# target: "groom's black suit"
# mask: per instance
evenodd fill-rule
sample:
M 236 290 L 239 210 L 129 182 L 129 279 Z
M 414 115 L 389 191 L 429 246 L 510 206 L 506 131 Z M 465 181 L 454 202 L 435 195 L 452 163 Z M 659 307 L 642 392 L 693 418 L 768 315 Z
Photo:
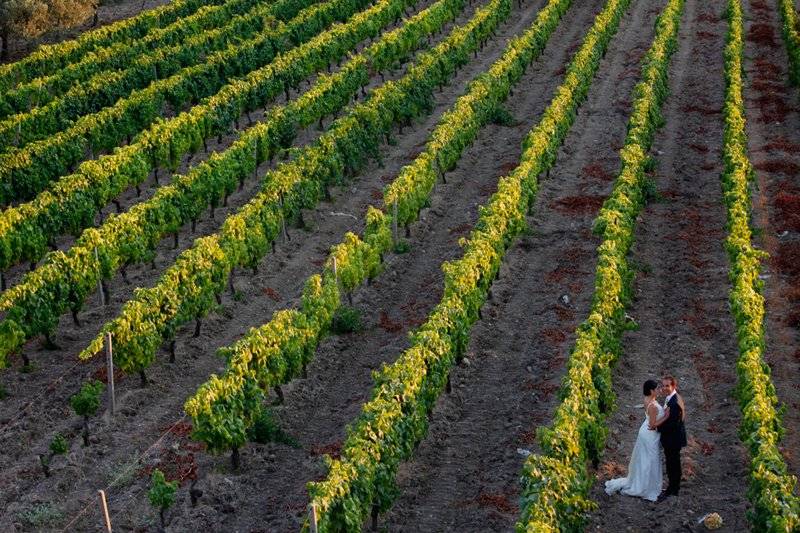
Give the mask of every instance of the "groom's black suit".
M 669 483 L 665 493 L 677 496 L 680 488 L 680 482 L 682 473 L 681 469 L 680 454 L 680 450 L 687 445 L 687 440 L 682 410 L 678 402 L 678 396 L 676 392 L 670 399 L 667 404 L 669 411 L 668 419 L 664 423 L 657 428 L 660 433 L 660 440 L 665 453 L 667 474 Z

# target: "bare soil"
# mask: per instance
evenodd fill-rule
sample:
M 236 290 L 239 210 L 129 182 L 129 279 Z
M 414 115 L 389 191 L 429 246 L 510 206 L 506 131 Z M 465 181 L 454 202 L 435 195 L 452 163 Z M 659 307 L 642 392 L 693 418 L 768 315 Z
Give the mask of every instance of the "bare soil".
M 654 20 L 664 2 L 633 2 L 610 46 L 549 179 L 542 182 L 530 224 L 531 232 L 508 251 L 499 280 L 493 284 L 493 299 L 484 306 L 483 319 L 475 325 L 466 362 L 450 374 L 455 393 L 441 398 L 433 414 L 430 431 L 411 461 L 400 469 L 401 496 L 385 520 L 388 531 L 510 531 L 519 515 L 519 480 L 526 450 L 536 449 L 535 428 L 548 422 L 557 404 L 557 391 L 578 323 L 587 315 L 593 287 L 597 239 L 590 231 L 602 199 L 609 193 L 619 161 L 617 151 L 624 141 L 630 94 L 639 72 L 637 66 L 652 37 Z M 601 7 L 575 4 L 564 22 L 565 31 L 555 34 L 537 67 L 522 80 L 520 89 L 506 105 L 521 127 L 516 128 L 512 156 L 518 160 L 523 136 L 536 124 L 562 78 L 565 67 Z M 497 143 L 498 130 L 491 126 L 482 132 L 477 150 L 486 155 L 511 143 Z M 471 170 L 457 170 L 449 181 L 461 181 L 472 175 Z M 502 175 L 500 156 L 488 157 Z M 534 84 L 535 89 L 521 89 Z
M 652 178 L 661 198 L 648 204 L 637 225 L 632 261 L 640 269 L 634 284 L 634 300 L 628 311 L 640 328 L 624 336 L 623 353 L 613 373 L 618 407 L 609 421 L 611 434 L 593 493 L 599 507 L 587 529 L 602 531 L 700 531 L 697 521 L 706 513 L 717 512 L 724 518 L 724 531 L 746 530 L 746 454 L 738 439 L 739 409 L 733 394 L 737 353 L 732 317 L 728 309 L 728 261 L 723 245 L 726 218 L 720 184 L 724 85 L 722 52 L 727 25 L 724 15 L 725 1 L 687 1 L 681 24 L 678 48 L 672 60 L 669 79 L 670 95 L 664 105 L 665 127 L 657 133 L 652 152 L 659 164 Z M 689 446 L 682 451 L 683 479 L 680 496 L 659 504 L 620 495 L 607 496 L 602 489 L 605 479 L 624 476 L 643 413 L 642 383 L 666 374 L 675 375 L 686 404 L 686 422 Z
M 788 83 L 788 59 L 781 35 L 779 15 L 770 3 L 762 0 L 744 2 L 747 18 L 746 31 L 745 70 L 748 82 L 745 87 L 745 101 L 747 108 L 749 148 L 757 179 L 757 189 L 753 192 L 754 223 L 758 229 L 758 245 L 769 253 L 770 259 L 763 263 L 762 276 L 766 301 L 766 359 L 772 370 L 772 377 L 779 399 L 786 407 L 784 418 L 785 434 L 782 444 L 782 452 L 792 473 L 800 476 L 800 395 L 797 388 L 797 377 L 800 371 L 800 221 L 800 92 Z
M 326 338 L 308 370 L 308 377 L 282 388 L 286 401 L 273 409 L 281 428 L 299 444 L 250 444 L 242 450 L 242 471 L 232 472 L 228 456 L 213 457 L 190 439 L 191 425 L 181 405 L 210 374 L 225 369 L 215 352 L 269 319 L 274 311 L 296 305 L 305 279 L 320 268 L 329 250 L 348 231 L 360 232 L 367 207 L 380 202 L 383 187 L 422 150 L 429 132 L 470 81 L 498 57 L 509 38 L 528 27 L 545 0 L 530 0 L 515 10 L 482 52 L 435 99 L 435 110 L 383 147 L 383 166 L 370 165 L 361 176 L 304 215 L 304 223 L 253 271 L 235 272 L 236 295 L 225 292 L 221 309 L 203 320 L 199 338 L 190 324 L 178 331 L 176 363 L 169 363 L 166 349 L 148 372 L 149 386 L 140 389 L 137 376 L 117 375 L 118 414 L 112 418 L 106 408 L 92 420 L 91 447 L 81 446 L 80 423 L 67 402 L 87 377 L 105 378 L 102 360 L 78 363 L 74 357 L 139 286 L 149 286 L 195 238 L 217 231 L 223 219 L 256 194 L 259 180 L 251 180 L 213 214 L 181 229 L 177 248 L 169 236 L 159 245 L 155 265 L 131 266 L 126 284 L 119 276 L 110 282 L 111 303 L 102 308 L 95 295 L 80 315 L 81 328 L 64 316 L 53 339 L 61 348 L 47 351 L 37 339 L 24 348 L 34 364 L 33 372 L 23 372 L 19 358 L 0 377 L 7 396 L 0 405 L 0 531 L 102 531 L 96 490 L 106 488 L 115 531 L 158 531 L 158 518 L 147 500 L 148 475 L 157 466 L 182 483 L 175 506 L 167 513 L 169 531 L 297 531 L 308 503 L 305 482 L 325 476 L 324 454 L 338 455 L 349 423 L 357 416 L 372 387 L 371 371 L 394 360 L 408 344 L 407 333 L 423 321 L 442 295 L 441 262 L 461 256 L 458 241 L 477 221 L 478 207 L 494 192 L 498 178 L 517 166 L 523 137 L 539 118 L 601 3 L 575 2 L 539 59 L 530 67 L 506 104 L 516 122 L 486 127 L 444 184 L 437 184 L 431 205 L 411 228 L 409 253 L 386 256 L 385 270 L 371 285 L 355 290 L 352 304 L 362 312 L 363 331 Z M 722 52 L 726 28 L 723 0 L 687 0 L 677 51 L 670 70 L 670 95 L 664 107 L 665 126 L 657 135 L 653 152 L 659 164 L 652 178 L 660 195 L 640 216 L 633 259 L 639 270 L 630 313 L 641 327 L 625 336 L 624 353 L 614 372 L 618 408 L 609 421 L 611 436 L 592 496 L 600 503 L 588 529 L 603 531 L 697 531 L 696 519 L 706 512 L 720 512 L 728 530 L 745 529 L 746 456 L 737 438 L 738 408 L 732 393 L 735 382 L 736 341 L 728 305 L 728 264 L 724 249 L 725 217 L 720 188 L 723 95 Z M 640 61 L 653 36 L 653 22 L 666 1 L 634 0 L 611 45 L 549 179 L 543 181 L 528 233 L 509 251 L 481 320 L 475 325 L 467 359 L 452 372 L 453 394 L 442 396 L 432 416 L 429 434 L 399 474 L 401 496 L 379 525 L 385 531 L 510 531 L 518 517 L 519 477 L 526 451 L 536 451 L 535 428 L 550 421 L 575 330 L 588 312 L 594 281 L 596 239 L 590 226 L 615 177 Z M 766 273 L 768 351 L 779 396 L 788 403 L 786 455 L 795 474 L 798 466 L 797 393 L 792 386 L 798 370 L 798 318 L 790 319 L 800 293 L 800 273 L 792 254 L 800 250 L 794 179 L 800 166 L 800 117 L 797 112 L 797 91 L 786 86 L 786 59 L 772 5 L 753 0 L 748 4 L 747 95 L 751 153 L 760 177 L 756 213 L 766 249 L 774 256 Z M 684 483 L 681 499 L 662 506 L 602 492 L 602 481 L 623 474 L 641 418 L 641 382 L 666 372 L 676 375 L 686 401 L 690 447 L 684 451 Z M 68 437 L 70 452 L 53 460 L 46 478 L 38 461 L 57 432 Z M 121 200 L 123 210 L 151 195 L 158 185 L 150 181 L 139 196 L 128 190 Z M 312 127 L 298 135 L 297 146 L 311 142 L 321 133 Z M 236 135 L 209 142 L 212 151 L 230 146 Z M 199 154 L 183 161 L 181 173 L 208 156 Z M 193 478 L 202 495 L 193 507 L 189 487 Z M 20 266 L 8 277 L 12 285 L 26 270 Z M 464 23 L 478 5 L 472 5 L 456 22 Z M 74 238 L 63 237 L 58 248 L 67 249 Z M 37 525 L 27 512 L 35 510 L 42 521 Z

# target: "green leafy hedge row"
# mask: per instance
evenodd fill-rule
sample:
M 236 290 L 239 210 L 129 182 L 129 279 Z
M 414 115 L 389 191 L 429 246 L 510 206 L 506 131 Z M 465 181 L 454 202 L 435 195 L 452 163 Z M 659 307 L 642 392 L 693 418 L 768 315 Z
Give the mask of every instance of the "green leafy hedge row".
M 722 181 L 725 202 L 727 207 L 729 235 L 725 241 L 731 265 L 729 274 L 732 284 L 730 299 L 731 310 L 735 321 L 740 355 L 737 364 L 739 378 L 737 392 L 742 412 L 740 436 L 751 454 L 749 496 L 754 508 L 748 515 L 755 531 L 788 533 L 800 530 L 800 500 L 795 493 L 796 478 L 789 474 L 778 446 L 783 432 L 777 395 L 770 377 L 770 369 L 763 359 L 765 349 L 764 332 L 765 303 L 761 293 L 763 283 L 759 278 L 761 260 L 767 256 L 764 252 L 753 247 L 750 225 L 750 188 L 753 172 L 747 153 L 746 121 L 743 94 L 743 74 L 744 24 L 740 0 L 728 0 L 729 29 L 725 51 L 726 100 L 724 110 L 724 134 L 723 155 L 725 164 Z
M 136 16 L 110 24 L 89 32 L 84 33 L 76 39 L 52 45 L 45 45 L 19 61 L 0 66 L 0 93 L 33 79 L 53 73 L 80 59 L 84 54 L 118 43 L 140 38 L 152 30 L 166 26 L 183 17 L 187 17 L 204 5 L 219 3 L 225 0 L 177 0 L 169 4 L 145 11 Z
M 411 18 L 399 28 L 386 34 L 350 60 L 335 75 L 320 75 L 314 85 L 297 99 L 284 106 L 272 107 L 263 121 L 247 130 L 225 151 L 216 153 L 184 175 L 174 176 L 171 184 L 160 188 L 150 200 L 137 204 L 124 214 L 112 216 L 100 227 L 87 229 L 68 253 L 54 252 L 48 256 L 44 265 L 24 277 L 22 281 L 0 296 L 0 312 L 5 310 L 8 325 L 0 323 L 0 329 L 9 339 L 21 342 L 37 334 L 47 334 L 55 327 L 60 316 L 68 309 L 77 312 L 101 279 L 110 277 L 128 265 L 151 260 L 156 245 L 166 234 L 178 232 L 182 225 L 197 218 L 205 207 L 216 207 L 265 160 L 271 159 L 280 151 L 290 146 L 297 131 L 342 108 L 367 84 L 372 74 L 384 71 L 403 61 L 432 34 L 462 11 L 466 0 L 442 0 Z M 389 4 L 400 10 L 405 6 L 404 0 L 394 0 L 375 7 L 373 14 L 387 25 L 395 18 Z M 1 355 L 16 345 L 10 343 L 2 347 Z
M 616 31 L 630 0 L 610 0 L 599 14 L 569 66 L 565 78 L 539 123 L 526 137 L 520 164 L 509 176 L 500 179 L 497 191 L 481 209 L 478 221 L 469 238 L 462 241 L 463 258 L 442 265 L 445 276 L 443 296 L 424 324 L 411 334 L 411 346 L 392 364 L 375 373 L 376 387 L 357 420 L 349 427 L 340 458 L 330 462 L 328 476 L 322 482 L 311 482 L 308 486 L 318 532 L 358 531 L 367 515 L 387 511 L 398 492 L 394 481 L 399 464 L 409 458 L 427 431 L 429 413 L 446 385 L 450 369 L 466 350 L 471 327 L 480 316 L 480 310 L 497 275 L 506 250 L 526 226 L 526 215 L 533 204 L 538 190 L 538 177 L 554 165 L 557 152 L 567 135 L 580 105 L 585 99 L 606 48 Z M 520 73 L 527 53 L 542 44 L 531 31 L 511 43 L 507 52 L 491 71 L 497 76 L 505 69 Z M 536 22 L 553 28 L 566 4 L 551 1 Z M 424 193 L 392 185 L 386 197 L 399 200 L 405 196 L 417 201 Z M 446 169 L 452 163 L 447 150 L 430 151 L 421 157 L 421 161 L 438 161 Z M 485 78 L 472 86 L 477 94 L 492 91 Z M 419 191 L 428 191 L 428 178 L 416 180 Z M 502 96 L 509 88 L 502 75 L 497 88 Z M 435 179 L 438 170 L 429 165 L 430 171 Z M 428 146 L 435 147 L 440 139 L 434 138 Z M 409 209 L 402 217 L 415 216 Z M 415 181 L 409 177 L 404 185 Z M 413 171 L 415 163 L 406 168 Z
M 128 69 L 134 61 L 139 63 L 159 49 L 180 44 L 187 39 L 191 39 L 203 32 L 225 24 L 233 16 L 247 11 L 259 5 L 256 0 L 228 0 L 221 4 L 204 6 L 191 15 L 177 20 L 165 28 L 157 29 L 141 39 L 132 42 L 126 41 L 87 54 L 79 61 L 66 66 L 53 74 L 34 79 L 5 92 L 0 92 L 0 119 L 4 119 L 12 115 L 28 112 L 34 108 L 44 105 L 66 92 L 76 84 L 86 81 L 100 73 L 111 70 Z
M 276 56 L 293 48 L 321 32 L 333 22 L 344 20 L 357 10 L 370 4 L 365 0 L 338 0 L 315 4 L 313 0 L 279 0 L 266 10 L 270 16 L 290 20 L 286 23 L 273 18 L 266 24 L 265 31 L 257 32 L 253 38 L 242 42 L 234 42 L 221 51 L 213 52 L 202 63 L 182 69 L 168 78 L 159 80 L 142 89 L 137 90 L 96 113 L 80 117 L 68 128 L 43 139 L 31 142 L 19 149 L 13 148 L 0 155 L 0 202 L 5 204 L 28 200 L 44 189 L 50 183 L 69 172 L 75 165 L 101 151 L 110 151 L 155 122 L 159 125 L 168 103 L 176 112 L 211 95 L 221 88 L 243 82 L 236 76 L 243 76 L 272 61 Z M 164 162 L 173 170 L 180 159 L 170 158 Z M 160 162 L 156 154 L 149 154 L 151 160 Z M 154 128 L 150 128 L 137 141 L 151 133 Z M 112 77 L 118 78 L 123 75 L 115 72 Z M 158 139 L 158 145 L 164 145 L 164 139 Z
M 670 59 L 676 47 L 678 27 L 685 0 L 670 0 L 657 20 L 654 42 L 643 60 L 642 78 L 635 88 L 626 141 L 620 153 L 622 164 L 611 194 L 606 200 L 595 222 L 595 231 L 601 235 L 593 299 L 588 319 L 578 328 L 576 342 L 571 354 L 559 394 L 561 400 L 550 426 L 539 428 L 537 438 L 543 453 L 531 455 L 525 464 L 521 481 L 523 488 L 521 518 L 517 525 L 517 532 L 581 531 L 586 515 L 593 505 L 587 494 L 595 477 L 588 471 L 587 461 L 597 462 L 603 449 L 607 431 L 606 416 L 614 407 L 614 395 L 611 383 L 611 366 L 621 350 L 621 335 L 626 328 L 625 305 L 629 301 L 632 272 L 625 257 L 633 242 L 636 218 L 645 202 L 645 170 L 650 162 L 648 154 L 656 129 L 661 125 L 660 107 L 668 92 L 667 79 Z
M 0 329 L 3 344 L 0 352 L 3 356 L 30 337 L 51 332 L 67 308 L 77 312 L 101 279 L 111 277 L 122 267 L 152 259 L 155 246 L 167 233 L 177 233 L 182 225 L 198 218 L 204 208 L 217 206 L 249 176 L 253 176 L 256 166 L 291 145 L 297 131 L 346 106 L 358 91 L 368 83 L 371 74 L 386 70 L 405 59 L 430 36 L 463 9 L 464 0 L 442 0 L 409 20 L 400 28 L 390 32 L 350 60 L 335 75 L 321 75 L 312 87 L 297 99 L 283 106 L 273 107 L 259 124 L 248 129 L 225 151 L 212 154 L 208 160 L 191 169 L 186 175 L 174 176 L 170 185 L 159 188 L 151 199 L 138 204 L 119 216 L 112 216 L 100 227 L 87 229 L 67 253 L 58 251 L 49 254 L 41 267 L 25 275 L 20 283 L 0 295 L 0 310 L 6 313 Z M 388 0 L 354 18 L 352 30 L 372 28 L 376 21 L 388 26 L 406 5 L 405 0 Z
M 357 12 L 348 23 L 336 25 L 297 47 L 279 56 L 267 65 L 225 86 L 215 95 L 172 119 L 157 122 L 129 145 L 116 149 L 113 154 L 82 163 L 75 173 L 60 179 L 30 202 L 0 212 L 0 271 L 22 261 L 37 261 L 44 256 L 55 237 L 66 232 L 76 234 L 93 223 L 98 212 L 123 191 L 144 181 L 150 171 L 161 166 L 176 168 L 184 154 L 198 151 L 210 135 L 227 132 L 241 114 L 264 106 L 289 89 L 298 87 L 303 80 L 328 66 L 331 61 L 340 61 L 359 41 L 377 36 L 385 25 L 401 18 L 405 7 L 412 4 L 412 0 L 382 1 L 363 11 L 358 10 L 369 0 L 330 0 L 324 7 L 307 10 L 295 20 L 315 20 L 319 14 L 338 17 Z M 295 35 L 306 35 L 308 30 L 291 22 L 280 33 L 285 36 L 291 29 Z
M 789 69 L 791 82 L 796 86 L 800 86 L 800 17 L 795 7 L 794 0 L 777 0 L 782 24 L 782 33 L 786 45 L 789 58 Z
M 15 98 L 20 105 L 20 111 L 0 121 L 0 146 L 4 146 L 4 151 L 23 148 L 28 143 L 39 140 L 71 127 L 78 118 L 115 104 L 119 99 L 127 96 L 134 90 L 143 88 L 155 81 L 171 77 L 185 67 L 198 63 L 208 55 L 232 44 L 241 42 L 263 32 L 275 23 L 273 4 L 258 4 L 253 0 L 234 0 L 228 4 L 206 8 L 215 16 L 205 16 L 206 7 L 196 14 L 200 21 L 181 20 L 190 35 L 175 45 L 159 47 L 156 43 L 126 59 L 122 69 L 110 68 L 101 61 L 93 61 L 86 65 L 73 65 L 87 80 L 71 87 L 73 81 L 64 81 L 64 91 L 51 91 L 45 88 L 35 88 L 26 94 L 19 89 L 0 97 L 0 110 Z M 121 58 L 126 55 L 114 50 L 113 59 Z M 202 25 L 222 25 L 203 31 Z
M 406 166 L 387 190 L 382 211 L 371 207 L 367 213 L 363 240 L 349 231 L 340 244 L 333 247 L 321 275 L 315 274 L 307 281 L 300 310 L 278 311 L 267 325 L 253 329 L 240 341 L 220 351 L 229 363 L 222 377 L 212 376 L 186 404 L 186 410 L 194 419 L 195 437 L 205 442 L 213 452 L 234 448 L 245 442 L 246 430 L 258 416 L 263 395 L 270 387 L 285 383 L 297 377 L 314 354 L 318 343 L 330 328 L 344 292 L 349 292 L 379 273 L 383 255 L 392 249 L 392 217 L 395 201 L 407 213 L 411 201 L 427 198 L 414 204 L 415 215 L 426 204 L 437 176 L 431 167 L 419 166 L 418 162 L 442 158 L 448 166 L 456 163 L 467 146 L 472 142 L 529 63 L 540 54 L 562 15 L 570 4 L 570 0 L 554 0 L 540 12 L 533 26 L 509 45 L 504 54 L 489 70 L 470 83 L 467 92 L 444 114 L 431 135 L 425 151 L 410 165 Z
M 400 80 L 387 82 L 370 94 L 367 100 L 350 108 L 346 115 L 332 123 L 328 131 L 307 148 L 294 150 L 294 158 L 266 174 L 261 192 L 226 220 L 218 233 L 196 240 L 193 247 L 183 252 L 152 288 L 137 290 L 133 298 L 126 303 L 117 317 L 102 328 L 102 333 L 112 333 L 115 359 L 128 370 L 141 371 L 151 364 L 162 341 L 174 339 L 177 328 L 191 320 L 200 318 L 216 307 L 216 296 L 223 290 L 234 267 L 256 267 L 281 233 L 284 222 L 299 213 L 301 208 L 313 208 L 329 185 L 342 182 L 346 176 L 352 176 L 371 159 L 380 159 L 380 143 L 385 138 L 389 138 L 393 126 L 406 124 L 419 115 L 432 111 L 434 90 L 448 81 L 459 67 L 469 62 L 472 55 L 508 15 L 508 0 L 494 0 L 481 8 L 468 23 L 453 30 L 448 38 L 432 49 L 419 55 Z M 91 357 L 102 347 L 103 336 L 99 335 L 80 356 Z M 241 166 L 233 166 L 229 172 L 241 173 Z

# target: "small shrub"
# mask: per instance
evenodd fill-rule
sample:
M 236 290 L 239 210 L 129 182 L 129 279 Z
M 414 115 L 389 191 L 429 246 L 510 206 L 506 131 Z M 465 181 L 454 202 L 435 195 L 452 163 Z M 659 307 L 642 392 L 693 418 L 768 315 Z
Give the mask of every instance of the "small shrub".
M 358 309 L 347 306 L 341 306 L 336 312 L 333 318 L 332 327 L 332 331 L 337 334 L 342 334 L 362 331 L 361 313 Z
M 7 390 L 4 385 L 0 384 L 0 400 L 3 400 L 8 397 L 8 393 Z
M 68 450 L 68 443 L 65 437 L 57 432 L 50 444 L 49 448 L 52 455 L 60 455 L 65 454 Z
M 175 503 L 175 495 L 177 490 L 178 482 L 176 481 L 167 482 L 162 471 L 158 469 L 154 469 L 151 479 L 152 485 L 148 493 L 148 498 L 151 504 L 154 508 L 158 509 L 161 521 L 162 528 L 166 527 L 165 512 Z
M 395 254 L 402 254 L 407 253 L 411 250 L 411 246 L 410 242 L 404 239 L 401 239 L 395 244 L 394 249 Z
M 21 512 L 17 515 L 20 521 L 25 525 L 33 528 L 40 529 L 49 528 L 53 526 L 64 518 L 64 514 L 50 503 L 40 503 L 27 510 Z
M 71 397 L 70 403 L 76 414 L 83 417 L 84 421 L 84 430 L 83 434 L 84 446 L 88 446 L 89 430 L 89 425 L 88 421 L 89 417 L 95 414 L 100 404 L 100 395 L 105 387 L 102 382 L 95 380 L 95 381 L 84 383 L 79 393 Z
M 262 444 L 276 442 L 288 445 L 296 448 L 300 446 L 296 440 L 282 430 L 277 422 L 274 418 L 270 410 L 264 409 L 253 425 L 248 431 L 248 437 L 250 441 Z
M 497 105 L 492 111 L 491 119 L 491 123 L 496 125 L 508 127 L 516 125 L 516 121 L 510 112 L 505 108 L 499 105 Z

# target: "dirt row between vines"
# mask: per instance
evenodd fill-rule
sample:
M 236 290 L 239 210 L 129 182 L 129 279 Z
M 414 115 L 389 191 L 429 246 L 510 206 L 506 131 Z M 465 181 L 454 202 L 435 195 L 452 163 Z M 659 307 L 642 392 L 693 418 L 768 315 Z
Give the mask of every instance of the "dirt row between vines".
M 467 358 L 470 363 L 455 369 L 451 377 L 456 393 L 442 398 L 434 411 L 430 433 L 409 463 L 400 470 L 403 495 L 386 519 L 388 531 L 509 531 L 519 516 L 519 480 L 526 452 L 535 448 L 535 427 L 548 423 L 557 404 L 556 394 L 578 323 L 587 315 L 593 287 L 597 239 L 591 232 L 592 222 L 619 166 L 618 150 L 624 141 L 632 87 L 638 78 L 640 60 L 653 37 L 653 23 L 664 2 L 633 1 L 606 53 L 576 121 L 559 154 L 557 165 L 541 186 L 530 223 L 531 232 L 509 250 L 499 279 L 493 286 L 494 298 L 483 308 L 484 319 L 474 326 Z M 538 121 L 542 109 L 517 96 L 508 102 L 512 115 L 529 129 Z M 488 146 L 500 133 L 490 127 L 481 138 Z M 541 91 L 545 105 L 552 97 L 553 89 Z M 549 74 L 560 83 L 562 70 L 553 70 Z M 569 52 L 574 52 L 581 40 L 582 29 Z M 586 29 L 595 13 L 587 13 Z M 455 179 L 464 179 L 466 169 Z
M 736 381 L 736 339 L 728 304 L 728 261 L 723 245 L 726 217 L 721 192 L 722 107 L 724 98 L 723 50 L 727 28 L 724 0 L 705 2 L 687 0 L 680 30 L 678 48 L 672 60 L 669 81 L 670 95 L 664 105 L 665 126 L 657 133 L 652 151 L 658 163 L 652 177 L 660 198 L 647 204 L 638 221 L 632 258 L 639 271 L 634 282 L 634 300 L 628 311 L 639 328 L 624 335 L 623 354 L 614 371 L 614 385 L 619 405 L 609 422 L 611 433 L 593 495 L 600 505 L 588 529 L 619 530 L 622 523 L 628 531 L 696 531 L 698 519 L 708 512 L 718 512 L 723 518 L 726 532 L 746 529 L 746 454 L 738 439 L 739 411 L 733 392 Z M 682 451 L 684 480 L 680 497 L 658 504 L 619 495 L 608 496 L 601 490 L 604 480 L 624 475 L 643 415 L 642 382 L 669 373 L 676 377 L 686 404 L 686 423 L 690 446 Z
M 178 417 L 184 400 L 213 372 L 221 370 L 224 365 L 214 355 L 216 347 L 233 342 L 250 328 L 266 322 L 274 310 L 296 303 L 305 278 L 318 269 L 330 246 L 340 241 L 347 230 L 358 231 L 367 203 L 376 203 L 376 187 L 362 187 L 356 181 L 332 203 L 321 203 L 319 209 L 305 215 L 306 230 L 289 230 L 296 237 L 288 243 L 279 243 L 279 254 L 263 259 L 259 275 L 242 272 L 235 275 L 238 296 L 223 295 L 223 317 L 211 318 L 200 339 L 191 339 L 192 326 L 179 334 L 177 356 L 181 367 L 159 366 L 167 358 L 162 352 L 150 373 L 153 383 L 146 389 L 138 389 L 138 379 L 118 376 L 118 406 L 122 414 L 112 423 L 113 435 L 103 437 L 103 444 L 120 449 L 114 457 L 109 449 L 99 452 L 95 468 L 108 471 L 78 476 L 57 490 L 78 490 L 72 482 L 88 486 L 73 499 L 91 492 L 91 487 L 102 486 L 116 476 L 110 474 L 154 441 L 161 431 Z M 188 224 L 180 234 L 180 248 L 173 249 L 171 236 L 158 246 L 155 271 L 148 264 L 128 268 L 129 285 L 118 276 L 109 283 L 112 300 L 107 308 L 100 307 L 94 294 L 87 303 L 88 310 L 79 314 L 83 325 L 76 329 L 68 315 L 64 317 L 54 338 L 61 348 L 54 351 L 43 350 L 39 341 L 32 341 L 26 348 L 37 369 L 33 374 L 21 373 L 17 367 L 2 374 L 0 381 L 9 395 L 0 405 L 0 439 L 3 443 L 3 465 L 17 464 L 17 468 L 3 468 L 3 475 L 16 490 L 4 491 L 4 499 L 18 503 L 7 508 L 3 519 L 14 520 L 15 512 L 30 504 L 19 496 L 44 480 L 35 454 L 44 453 L 55 432 L 77 435 L 67 400 L 89 376 L 104 378 L 101 357 L 87 364 L 77 364 L 75 356 L 97 332 L 105 321 L 115 316 L 137 286 L 152 286 L 180 252 L 191 245 L 194 238 L 215 232 L 223 220 L 255 194 L 260 182 L 252 179 L 245 189 L 232 195 L 226 208 L 217 208 L 214 220 L 207 216 L 200 220 L 194 234 Z M 451 104 L 461 88 L 437 95 L 440 111 Z M 298 136 L 298 145 L 306 144 L 321 134 L 313 127 Z M 404 135 L 415 147 L 427 133 L 420 128 Z M 83 458 L 67 457 L 62 466 L 80 466 L 81 471 L 89 470 Z M 466 9 L 456 22 L 461 25 L 468 20 L 478 4 Z M 143 416 L 152 416 L 159 428 L 143 427 Z M 453 23 L 432 42 L 444 39 Z M 399 69 L 386 79 L 398 78 L 404 70 Z M 160 397 L 167 406 L 163 410 L 155 403 Z M 462 73 L 456 80 L 462 85 L 468 77 Z M 380 85 L 380 77 L 376 75 L 370 86 Z M 44 495 L 32 494 L 32 501 L 40 501 Z M 269 165 L 262 165 L 259 173 L 262 178 Z M 170 396 L 163 393 L 178 383 Z M 129 434 L 136 427 L 142 434 Z M 145 407 L 147 414 L 139 413 L 139 407 Z M 421 2 L 421 9 L 433 2 Z M 239 323 L 227 321 L 235 316 Z M 58 482 L 55 477 L 44 483 Z M 219 335 L 224 328 L 228 335 Z
M 784 418 L 785 435 L 782 444 L 782 451 L 793 474 L 800 475 L 800 397 L 797 387 L 797 377 L 800 373 L 800 266 L 800 120 L 800 91 L 788 84 L 788 59 L 781 35 L 779 15 L 775 4 L 762 0 L 745 1 L 747 19 L 746 32 L 745 69 L 747 76 L 745 91 L 750 158 L 755 168 L 758 188 L 753 194 L 754 222 L 759 231 L 757 244 L 771 255 L 763 264 L 764 295 L 766 299 L 766 359 L 772 370 L 772 377 L 779 399 L 786 407 Z
M 406 329 L 420 322 L 438 298 L 441 284 L 440 263 L 459 254 L 455 242 L 474 220 L 477 206 L 494 190 L 486 186 L 480 193 L 462 187 L 447 197 L 447 212 L 429 230 L 435 237 L 430 246 L 418 240 L 415 227 L 410 254 L 389 258 L 387 270 L 373 287 L 357 292 L 354 303 L 364 311 L 365 333 L 327 339 L 310 369 L 309 378 L 286 388 L 286 405 L 275 410 L 285 430 L 300 441 L 301 449 L 278 445 L 248 447 L 242 455 L 244 470 L 240 475 L 229 472 L 227 458 L 214 458 L 197 449 L 187 438 L 188 425 L 180 421 L 182 403 L 210 373 L 223 368 L 213 350 L 235 340 L 250 327 L 265 322 L 274 310 L 296 303 L 303 280 L 317 269 L 331 244 L 338 242 L 346 230 L 357 230 L 367 205 L 379 200 L 381 187 L 395 176 L 397 170 L 417 154 L 439 116 L 463 90 L 466 83 L 498 57 L 507 39 L 529 25 L 542 2 L 518 8 L 475 62 L 464 68 L 436 99 L 436 112 L 397 137 L 397 146 L 385 147 L 385 168 L 369 167 L 361 179 L 336 194 L 333 201 L 304 216 L 312 231 L 290 230 L 292 241 L 279 244 L 277 253 L 264 259 L 258 273 L 236 272 L 237 299 L 223 295 L 223 311 L 205 320 L 200 338 L 191 339 L 191 327 L 184 328 L 178 335 L 178 362 L 166 365 L 164 354 L 150 372 L 151 385 L 141 390 L 135 377 L 121 379 L 118 390 L 120 413 L 112 422 L 105 413 L 102 424 L 94 420 L 96 437 L 91 447 L 83 450 L 76 436 L 71 439 L 71 453 L 53 462 L 53 478 L 43 478 L 34 453 L 43 452 L 56 430 L 76 435 L 76 422 L 65 402 L 85 376 L 101 366 L 99 361 L 74 369 L 43 398 L 34 414 L 23 417 L 12 433 L 2 435 L 6 462 L 16 466 L 4 469 L 4 482 L 14 489 L 6 494 L 9 501 L 0 523 L 11 525 L 21 510 L 43 502 L 54 502 L 69 495 L 62 509 L 70 517 L 97 488 L 119 478 L 119 486 L 110 490 L 112 515 L 116 528 L 147 528 L 155 519 L 144 494 L 147 469 L 126 468 L 134 456 L 164 436 L 146 456 L 145 466 L 159 465 L 185 474 L 197 464 L 203 496 L 196 508 L 191 508 L 184 488 L 171 518 L 175 530 L 192 529 L 230 530 L 270 523 L 268 530 L 294 529 L 304 509 L 304 482 L 324 472 L 320 454 L 334 449 L 344 436 L 344 425 L 357 414 L 371 387 L 370 370 L 395 357 L 405 345 Z M 63 350 L 35 354 L 40 369 L 32 375 L 15 373 L 12 379 L 22 381 L 12 398 L 25 389 L 39 389 L 69 369 L 70 362 L 107 315 L 94 310 L 81 318 L 89 323 L 78 331 L 65 319 L 56 337 Z M 158 273 L 145 267 L 129 274 L 135 285 L 152 285 Z M 553 72 L 564 60 L 564 50 L 573 43 L 562 38 L 562 52 L 548 57 L 545 72 Z M 111 286 L 116 310 L 131 289 L 116 279 Z M 101 527 L 97 511 L 93 506 L 79 527 L 90 529 Z M 166 243 L 159 251 L 158 265 L 171 261 Z M 194 237 L 184 231 L 181 244 Z M 437 242 L 451 242 L 451 247 L 437 246 Z M 217 221 L 221 221 L 224 211 L 217 210 Z M 30 447 L 20 445 L 22 441 L 34 442 Z M 479 171 L 475 179 L 489 175 Z M 13 416 L 13 408 L 2 416 Z

